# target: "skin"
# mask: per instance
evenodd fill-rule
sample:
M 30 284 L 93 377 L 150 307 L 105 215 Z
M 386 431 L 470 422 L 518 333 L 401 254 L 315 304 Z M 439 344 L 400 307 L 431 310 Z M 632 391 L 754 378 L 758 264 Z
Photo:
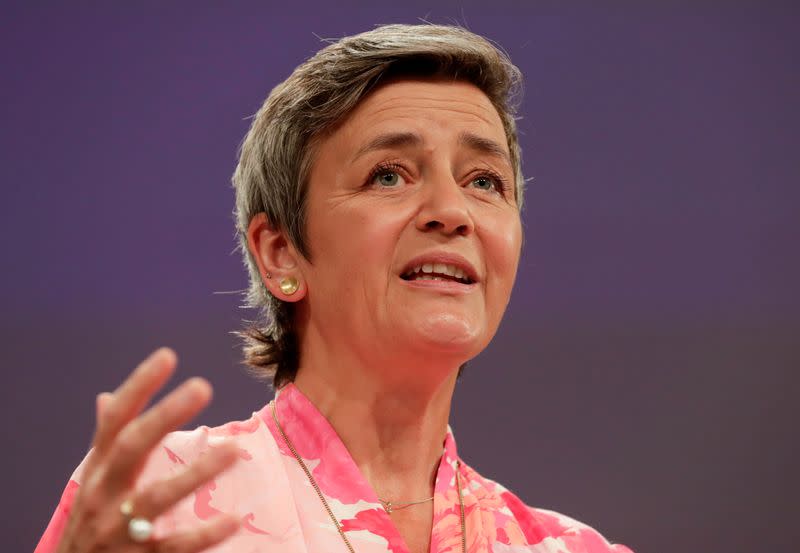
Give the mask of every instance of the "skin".
M 220 516 L 201 528 L 179 533 L 149 544 L 134 544 L 127 535 L 126 522 L 117 509 L 125 499 L 132 498 L 137 516 L 153 519 L 164 512 L 185 496 L 232 465 L 237 457 L 234 444 L 228 443 L 216 449 L 178 475 L 134 493 L 134 485 L 150 452 L 170 431 L 177 430 L 203 409 L 211 399 L 211 385 L 201 377 L 188 379 L 143 414 L 143 408 L 174 372 L 177 361 L 175 353 L 166 347 L 152 353 L 113 393 L 100 393 L 97 398 L 97 424 L 92 443 L 92 451 L 85 467 L 83 484 L 78 489 L 68 522 L 58 546 L 57 553 L 86 553 L 112 551 L 123 553 L 150 551 L 185 553 L 201 551 L 226 539 L 239 528 L 239 519 L 229 515 Z
M 307 230 L 311 259 L 302 257 L 281 231 L 271 227 L 262 215 L 253 219 L 248 234 L 250 245 L 271 292 L 279 298 L 298 303 L 301 361 L 295 384 L 329 420 L 379 497 L 399 502 L 431 497 L 458 367 L 484 349 L 494 335 L 510 297 L 521 250 L 521 224 L 513 190 L 514 174 L 500 117 L 487 97 L 477 87 L 463 82 L 404 80 L 383 85 L 365 98 L 343 124 L 320 143 L 309 180 Z M 434 282 L 411 284 L 399 277 L 413 258 L 433 251 L 459 254 L 473 265 L 478 281 L 467 290 L 452 290 Z M 428 552 L 432 520 L 432 502 L 392 513 L 393 520 L 413 552 Z M 398 132 L 418 135 L 418 142 L 377 149 L 358 155 L 376 136 Z M 491 154 L 462 144 L 458 137 L 466 132 L 497 144 L 504 155 Z M 287 297 L 278 286 L 284 276 L 293 276 L 301 282 L 298 292 Z M 375 165 L 388 162 L 393 165 L 371 179 Z M 486 174 L 487 170 L 505 180 L 506 191 Z
M 329 420 L 378 496 L 396 503 L 430 497 L 444 439 L 458 367 L 484 349 L 496 331 L 510 296 L 520 255 L 521 226 L 513 189 L 513 174 L 501 120 L 486 96 L 472 85 L 457 82 L 404 80 L 384 84 L 365 98 L 342 125 L 320 142 L 309 185 L 307 212 L 310 259 L 303 258 L 281 230 L 271 227 L 262 213 L 252 219 L 247 240 L 269 289 L 277 298 L 298 303 L 301 360 L 295 384 Z M 138 515 L 153 519 L 236 462 L 236 449 L 232 443 L 214 449 L 182 473 L 134 493 L 135 485 L 149 453 L 170 432 L 178 429 L 203 409 L 211 399 L 211 386 L 201 378 L 190 378 L 145 412 L 144 408 L 173 373 L 178 362 L 174 351 L 163 347 L 149 356 L 115 392 L 97 395 L 97 425 L 90 457 L 57 552 L 64 553 L 161 551 L 179 553 L 201 551 L 225 540 L 239 529 L 237 518 L 223 514 L 204 526 L 140 546 L 129 539 L 118 506 L 131 497 Z M 458 254 L 472 265 L 476 282 L 468 287 L 431 281 L 411 283 L 399 277 L 412 259 L 431 252 Z M 429 502 L 392 513 L 392 519 L 413 553 L 429 552 L 433 504 Z M 357 154 L 376 136 L 399 132 L 415 134 L 418 141 Z M 458 141 L 465 132 L 497 145 L 493 154 Z M 289 275 L 301 281 L 297 293 L 287 296 L 280 289 L 280 280 Z M 373 175 L 374 166 L 388 160 L 396 164 Z M 495 177 L 507 183 L 503 192 Z

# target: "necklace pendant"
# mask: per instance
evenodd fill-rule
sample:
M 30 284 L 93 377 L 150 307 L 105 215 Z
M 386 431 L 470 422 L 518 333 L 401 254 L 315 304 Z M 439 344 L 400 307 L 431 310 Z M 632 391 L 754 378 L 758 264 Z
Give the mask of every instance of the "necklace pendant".
M 391 502 L 389 501 L 385 502 L 384 503 L 384 507 L 387 513 L 387 514 L 391 514 L 393 511 L 393 507 Z

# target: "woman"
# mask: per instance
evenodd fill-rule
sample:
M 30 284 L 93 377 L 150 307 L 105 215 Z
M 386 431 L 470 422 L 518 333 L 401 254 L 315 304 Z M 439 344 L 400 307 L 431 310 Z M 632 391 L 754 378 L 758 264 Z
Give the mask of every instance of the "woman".
M 206 405 L 212 391 L 204 380 L 190 379 L 142 415 L 140 411 L 173 371 L 177 360 L 169 349 L 157 350 L 112 394 L 99 395 L 93 449 L 76 471 L 36 552 L 150 551 L 325 552 L 629 551 L 622 546 L 612 546 L 594 530 L 563 515 L 524 505 L 516 496 L 472 470 L 458 458 L 448 419 L 456 379 L 464 363 L 484 349 L 494 335 L 510 296 L 521 249 L 522 174 L 511 98 L 520 77 L 517 68 L 488 41 L 457 27 L 391 25 L 342 40 L 323 49 L 273 90 L 251 124 L 234 177 L 238 231 L 250 276 L 249 303 L 265 310 L 267 326 L 247 329 L 246 358 L 259 374 L 273 377 L 277 398 L 246 421 L 173 433 Z

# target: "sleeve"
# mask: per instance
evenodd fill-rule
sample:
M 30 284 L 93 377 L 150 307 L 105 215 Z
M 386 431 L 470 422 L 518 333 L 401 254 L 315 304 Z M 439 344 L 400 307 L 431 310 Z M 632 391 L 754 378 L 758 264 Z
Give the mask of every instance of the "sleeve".
M 91 449 L 75 470 L 69 480 L 53 515 L 33 553 L 55 553 L 65 530 L 77 493 L 83 480 L 84 470 L 92 451 Z M 175 473 L 177 469 L 171 459 L 172 452 L 163 443 L 155 449 L 156 453 L 149 456 L 137 481 L 136 488 L 141 489 L 147 485 Z M 163 532 L 170 519 L 166 516 L 164 521 L 157 525 L 156 533 Z M 189 433 L 173 432 L 167 438 L 175 437 L 179 440 L 181 435 Z
M 631 549 L 624 545 L 610 542 L 599 532 L 590 526 L 560 513 L 549 510 L 529 507 L 536 518 L 548 528 L 553 546 L 557 545 L 570 552 L 593 553 L 634 553 Z
M 633 553 L 628 547 L 610 542 L 599 532 L 590 526 L 558 512 L 527 505 L 514 494 L 503 488 L 502 497 L 506 506 L 516 521 L 528 544 L 542 547 L 548 551 L 557 551 L 567 553 Z
M 74 501 L 76 495 L 82 480 L 84 469 L 93 450 L 90 450 L 72 474 L 63 492 L 59 502 L 52 517 L 33 553 L 53 553 L 56 549 L 65 529 Z
M 57 547 L 66 525 L 79 485 L 77 481 L 70 479 L 64 491 L 52 517 L 44 533 L 40 539 L 33 553 L 54 553 Z

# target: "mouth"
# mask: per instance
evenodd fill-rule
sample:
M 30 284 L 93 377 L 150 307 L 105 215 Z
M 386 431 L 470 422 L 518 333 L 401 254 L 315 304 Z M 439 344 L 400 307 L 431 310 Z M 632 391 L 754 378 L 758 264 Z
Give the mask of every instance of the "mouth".
M 447 281 L 467 285 L 473 284 L 477 281 L 477 277 L 473 268 L 466 260 L 458 259 L 447 255 L 448 259 L 433 259 L 429 257 L 425 259 L 418 258 L 410 263 L 400 276 L 403 280 L 410 281 Z
M 472 284 L 473 282 L 469 277 L 465 275 L 461 269 L 452 265 L 442 264 L 424 264 L 424 265 L 416 267 L 400 276 L 405 281 L 429 280 L 440 281 L 445 280 L 458 282 L 464 284 Z

